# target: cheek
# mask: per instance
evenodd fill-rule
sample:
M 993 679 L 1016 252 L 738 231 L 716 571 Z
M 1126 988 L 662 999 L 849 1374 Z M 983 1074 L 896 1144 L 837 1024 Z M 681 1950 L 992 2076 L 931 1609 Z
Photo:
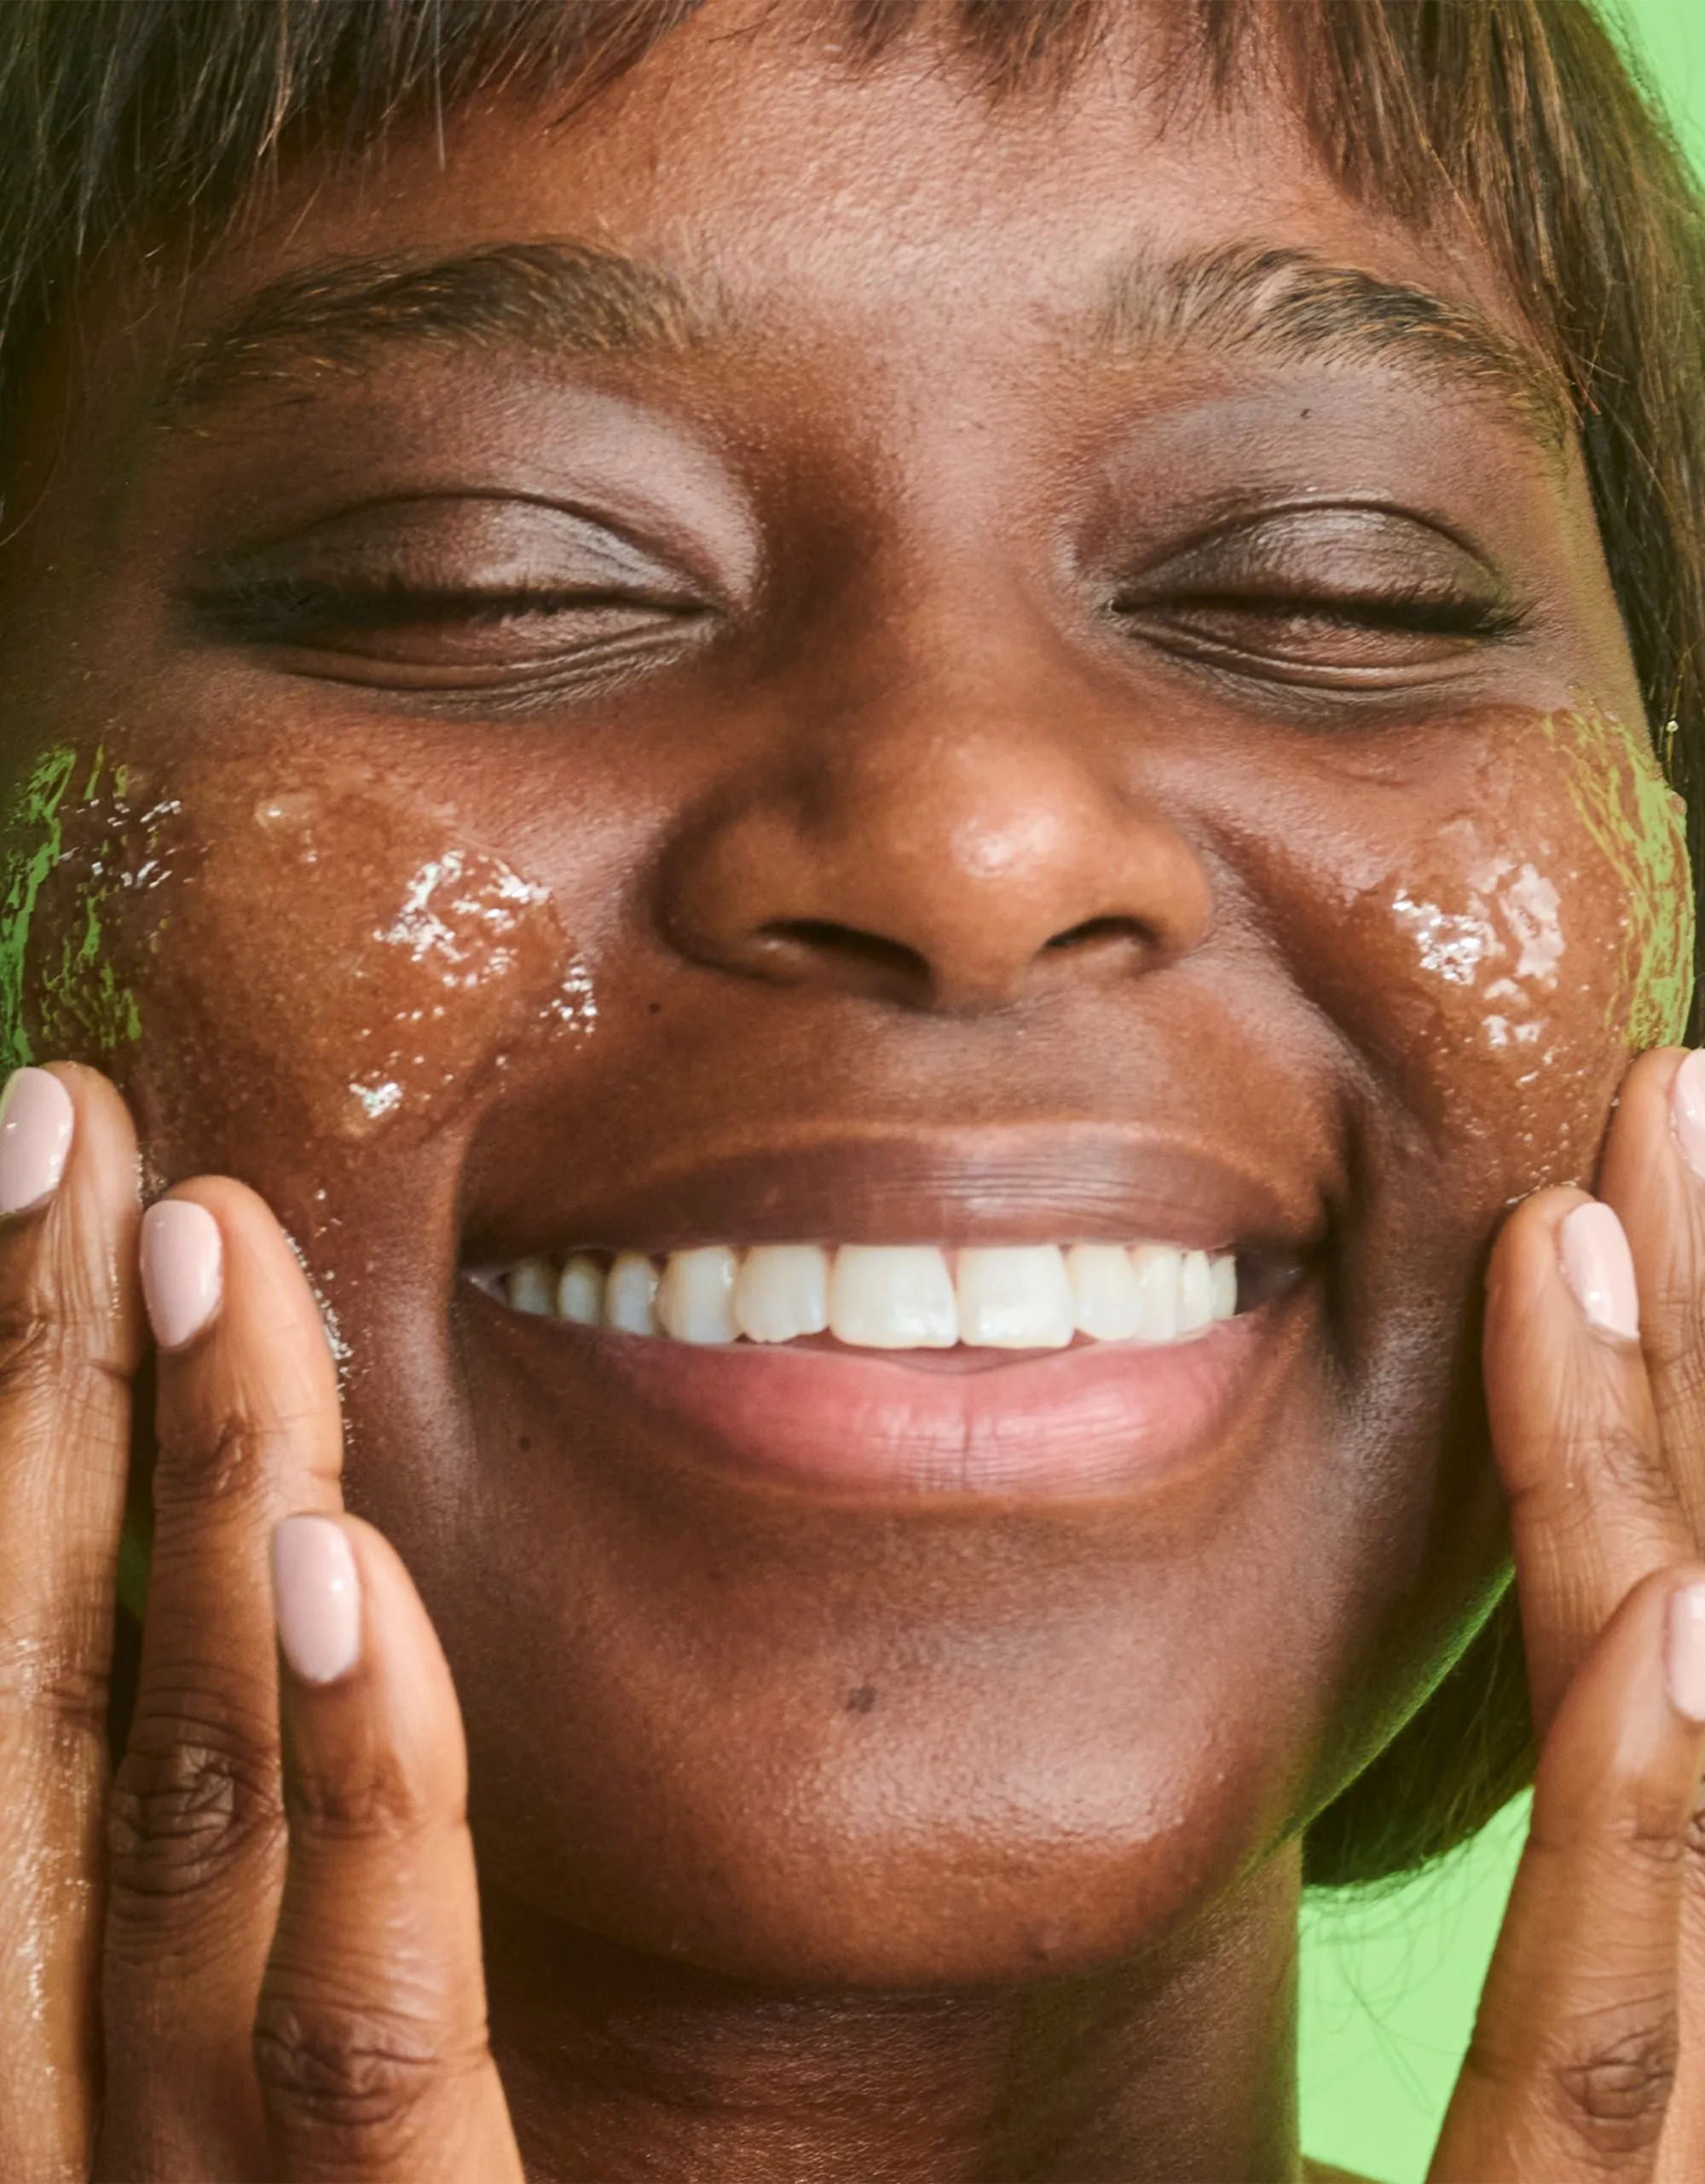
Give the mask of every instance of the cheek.
M 254 766 L 188 768 L 168 793 L 140 772 L 63 751 L 39 765 L 14 812 L 3 958 L 15 1042 L 43 1055 L 85 1057 L 146 1083 L 169 1112 L 186 1103 L 259 1112 L 325 1145 L 413 1144 L 443 1126 L 508 1069 L 558 1040 L 587 1038 L 598 1018 L 591 977 L 546 889 L 466 835 L 450 812 L 373 775 L 303 765 L 258 785 Z
M 1481 750 L 1468 778 L 1408 807 L 1420 821 L 1390 843 L 1347 906 L 1350 957 L 1374 973 L 1361 1013 L 1376 1058 L 1403 1087 L 1405 1103 L 1465 1172 L 1506 1196 L 1552 1182 L 1590 1181 L 1609 1106 L 1632 1054 L 1683 1035 L 1692 985 L 1693 907 L 1681 812 L 1643 737 L 1603 715 L 1583 712 L 1507 721 Z

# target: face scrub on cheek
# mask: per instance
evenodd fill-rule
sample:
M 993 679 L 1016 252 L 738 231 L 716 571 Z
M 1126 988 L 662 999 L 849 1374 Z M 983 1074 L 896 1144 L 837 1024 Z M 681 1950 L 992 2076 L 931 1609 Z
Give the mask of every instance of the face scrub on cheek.
M 1626 906 L 1621 927 L 1619 993 L 1625 1003 L 1620 1023 L 1615 997 L 1608 1004 L 1606 1028 L 1634 1054 L 1683 1038 L 1691 999 L 1694 977 L 1694 894 L 1685 831 L 1685 806 L 1668 784 L 1644 737 L 1605 714 L 1581 710 L 1546 717 L 1543 730 L 1564 763 L 1568 791 L 1575 812 L 1608 868 L 1620 876 Z
M 245 961 L 242 976 L 292 1039 L 291 1072 L 318 1128 L 343 1141 L 364 1140 L 379 1132 L 423 1135 L 523 1052 L 553 1037 L 585 1035 L 597 1019 L 587 968 L 563 927 L 549 891 L 487 849 L 453 837 L 443 814 L 419 817 L 350 785 L 279 791 L 252 802 L 240 863 L 272 908 L 272 930 L 282 944 Z M 228 884 L 229 836 L 209 866 L 209 887 Z
M 546 889 L 486 849 L 455 838 L 453 814 L 414 812 L 364 779 L 297 780 L 257 799 L 236 769 L 188 772 L 183 796 L 143 795 L 140 771 L 65 748 L 43 754 L 19 791 L 7 830 L 7 878 L 0 916 L 0 999 L 9 1064 L 72 1057 L 113 1068 L 151 1026 L 148 1043 L 218 1054 L 232 1083 L 296 1103 L 310 1134 L 345 1141 L 424 1135 L 520 1055 L 555 1036 L 584 1037 L 597 1018 L 590 977 Z
M 1681 806 L 1644 741 L 1608 715 L 1584 710 L 1539 717 L 1534 728 L 1545 748 L 1545 775 L 1563 790 L 1554 826 L 1532 818 L 1544 807 L 1538 775 L 1506 760 L 1500 768 L 1506 794 L 1529 801 L 1529 820 L 1488 831 L 1481 816 L 1447 823 L 1442 837 L 1464 834 L 1471 851 L 1460 871 L 1467 889 L 1449 900 L 1432 900 L 1423 888 L 1399 887 L 1390 909 L 1429 976 L 1479 1005 L 1477 1047 L 1509 1052 L 1539 1070 L 1558 1059 L 1552 1043 L 1581 995 L 1596 991 L 1596 1023 L 1615 1045 L 1634 1054 L 1683 1036 L 1691 998 L 1693 971 L 1693 900 Z

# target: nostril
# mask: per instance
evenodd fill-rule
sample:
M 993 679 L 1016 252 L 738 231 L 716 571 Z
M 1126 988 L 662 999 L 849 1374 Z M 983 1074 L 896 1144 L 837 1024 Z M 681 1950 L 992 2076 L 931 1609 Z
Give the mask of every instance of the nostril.
M 931 968 L 922 954 L 902 943 L 856 927 L 826 920 L 799 919 L 767 922 L 757 929 L 757 937 L 772 962 L 805 976 L 813 964 L 823 964 L 825 959 L 864 975 L 869 983 L 886 988 L 928 989 L 931 983 Z
M 1089 919 L 1050 938 L 1045 944 L 1046 950 L 1055 952 L 1102 947 L 1113 944 L 1145 945 L 1151 937 L 1141 922 L 1128 916 L 1106 916 Z

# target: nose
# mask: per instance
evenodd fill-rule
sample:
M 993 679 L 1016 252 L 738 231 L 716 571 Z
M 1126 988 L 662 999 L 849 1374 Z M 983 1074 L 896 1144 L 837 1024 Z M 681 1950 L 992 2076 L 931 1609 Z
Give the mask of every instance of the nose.
M 673 945 L 691 958 L 757 979 L 871 995 L 920 1009 L 972 1013 L 1003 1008 L 1064 982 L 1130 976 L 1174 962 L 1200 944 L 1211 918 L 1211 889 L 1201 862 L 1172 819 L 1141 788 L 1136 722 L 1108 723 L 1106 696 L 995 669 L 986 650 L 974 684 L 947 692 L 938 678 L 887 672 L 865 702 L 814 691 L 818 702 L 791 705 L 766 756 L 714 790 L 674 843 L 663 877 L 663 917 Z

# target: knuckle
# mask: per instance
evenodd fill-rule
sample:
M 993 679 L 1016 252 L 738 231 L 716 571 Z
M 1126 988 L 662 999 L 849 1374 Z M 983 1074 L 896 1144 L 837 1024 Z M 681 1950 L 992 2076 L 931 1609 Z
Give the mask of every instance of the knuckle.
M 153 1479 L 155 1513 L 198 1515 L 212 1504 L 250 1495 L 280 1469 L 299 1465 L 304 1443 L 324 1422 L 312 1409 L 284 1409 L 275 1413 L 235 1408 L 217 1420 L 171 1418 L 162 1422 Z
M 1585 1430 L 1582 1438 L 1590 1442 L 1595 1465 L 1603 1475 L 1618 1505 L 1628 1503 L 1665 1517 L 1673 1516 L 1676 1506 L 1673 1486 L 1660 1453 L 1633 1422 L 1618 1417 Z
M 1696 1414 L 1705 1396 L 1705 1326 L 1694 1268 L 1683 1278 L 1668 1270 L 1660 1273 L 1649 1299 L 1643 1300 L 1644 1323 L 1642 1341 L 1650 1363 L 1666 1378 L 1665 1411 L 1682 1410 Z
M 403 1840 L 426 1831 L 436 1817 L 409 1771 L 388 1751 L 367 1754 L 359 1767 L 319 1771 L 303 1769 L 292 1783 L 292 1825 L 296 1831 L 330 1840 L 379 1839 Z
M 1684 1834 L 1683 1854 L 1686 1863 L 1689 1887 L 1696 1889 L 1705 1883 L 1705 1788 L 1702 1788 L 1689 1812 Z
M 256 1850 L 282 1845 L 284 1821 L 275 1760 L 252 1737 L 224 1724 L 191 1720 L 182 1712 L 175 1721 L 157 1730 L 140 1723 L 114 1778 L 109 1799 L 109 1838 L 114 1921 L 147 1917 L 151 1908 L 212 1887 Z
M 153 1479 L 153 1494 L 157 1520 L 180 1509 L 203 1513 L 209 1504 L 228 1500 L 250 1490 L 266 1469 L 266 1442 L 246 1418 L 234 1417 L 223 1420 L 202 1439 L 186 1430 L 181 1423 L 161 1435 Z
M 271 2120 L 290 2141 L 312 2141 L 320 2159 L 335 2167 L 394 2169 L 416 2130 L 428 2100 L 483 2057 L 457 2056 L 431 2040 L 425 2026 L 397 2014 L 325 2004 L 281 2003 L 263 1998 L 252 2042 L 256 2072 Z
M 1551 2077 L 1561 2116 L 1573 2139 L 1592 2157 L 1610 2164 L 1650 2150 L 1660 2135 L 1667 2113 L 1677 2069 L 1678 2033 L 1674 2011 L 1665 2002 L 1656 2000 L 1647 2004 L 1621 2006 L 1604 2021 L 1596 2019 L 1577 2025 L 1575 2037 L 1552 2061 Z
M 0 1400 L 30 1395 L 62 1381 L 66 1370 L 74 1366 L 75 1355 L 64 1325 L 49 1314 L 42 1298 L 32 1297 L 0 1297 Z
M 1687 1831 L 1679 1822 L 1673 1799 L 1663 1786 L 1637 1778 L 1619 1786 L 1613 1781 L 1607 1786 L 1612 1794 L 1621 1789 L 1608 1831 L 1611 1846 L 1632 1872 L 1643 1877 L 1664 1879 L 1687 1858 Z
M 110 1679 L 106 1662 L 91 1658 L 94 1649 L 43 1638 L 22 1632 L 0 1632 L 0 1734 L 9 1747 L 18 1742 L 22 1724 L 24 1737 L 40 1732 L 35 1725 L 45 1721 L 53 1725 L 53 1734 L 72 1745 L 106 1742 Z
M 82 1417 L 109 1411 L 116 1395 L 129 1401 L 130 1377 L 118 1360 L 103 1354 L 95 1332 L 56 1314 L 45 1297 L 0 1297 L 0 1413 L 7 1416 L 10 1429 L 0 1442 L 0 1476 L 25 1470 L 40 1459 L 44 1446 L 51 1444 L 55 1453 L 65 1432 L 76 1430 Z

